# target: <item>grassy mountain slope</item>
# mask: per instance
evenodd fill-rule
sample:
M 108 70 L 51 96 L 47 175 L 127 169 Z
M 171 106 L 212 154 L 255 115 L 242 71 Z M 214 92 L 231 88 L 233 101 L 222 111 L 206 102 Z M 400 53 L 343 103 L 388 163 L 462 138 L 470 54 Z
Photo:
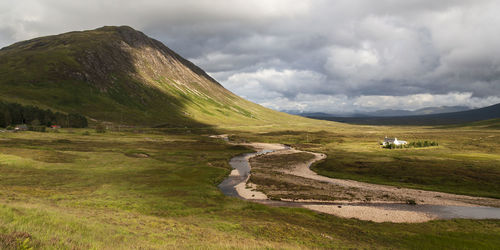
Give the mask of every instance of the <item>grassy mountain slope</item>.
M 222 124 L 262 124 L 304 119 L 273 111 L 238 97 L 223 87 L 201 69 L 174 52 L 161 43 L 127 26 L 115 27 L 106 26 L 95 30 L 68 33 L 38 38 L 13 44 L 0 50 L 0 100 L 34 105 L 59 111 L 79 113 L 94 119 L 132 124 L 176 126 L 186 126 Z

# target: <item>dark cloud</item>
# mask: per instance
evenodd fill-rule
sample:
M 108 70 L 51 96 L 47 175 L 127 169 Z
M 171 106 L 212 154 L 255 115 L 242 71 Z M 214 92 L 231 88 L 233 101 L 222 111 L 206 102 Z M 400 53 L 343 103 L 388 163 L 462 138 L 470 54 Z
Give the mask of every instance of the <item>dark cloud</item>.
M 27 0 L 21 1 L 5 0 L 0 3 L 0 47 L 24 39 L 74 30 L 91 29 L 105 25 L 129 25 L 159 40 L 202 67 L 229 89 L 253 101 L 278 109 L 300 109 L 312 111 L 328 111 L 387 108 L 388 104 L 411 109 L 427 106 L 452 105 L 484 106 L 500 101 L 500 16 L 500 2 L 493 0 L 444 0 L 440 1 L 422 0 L 401 1 L 397 0 L 348 0 L 328 1 L 324 0 L 292 1 L 284 0 L 232 1 L 194 0 L 172 1 L 105 1 L 91 0 L 85 1 Z

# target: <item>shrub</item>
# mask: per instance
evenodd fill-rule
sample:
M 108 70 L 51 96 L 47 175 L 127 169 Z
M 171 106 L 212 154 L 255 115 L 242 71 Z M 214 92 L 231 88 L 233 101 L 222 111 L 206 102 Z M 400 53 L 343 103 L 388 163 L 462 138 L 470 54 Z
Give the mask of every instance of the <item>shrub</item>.
M 404 145 L 398 145 L 390 144 L 382 145 L 383 148 L 391 149 L 398 148 L 396 149 L 409 148 L 416 148 L 425 147 L 438 146 L 438 143 L 433 141 L 418 141 L 414 142 L 410 142 Z
M 416 205 L 417 204 L 415 200 L 413 199 L 409 199 L 405 202 L 409 205 Z
M 68 117 L 68 122 L 70 127 L 79 128 L 84 128 L 88 126 L 87 119 L 83 116 L 79 114 L 69 114 Z
M 95 128 L 96 133 L 105 133 L 106 131 L 106 127 L 102 124 L 97 124 Z
M 397 148 L 416 148 L 425 147 L 438 146 L 438 143 L 433 141 L 418 141 L 414 142 L 408 142 L 410 143 L 403 145 L 399 145 L 395 147 Z M 387 148 L 391 148 L 392 147 L 386 146 L 383 147 Z
M 34 126 L 30 125 L 29 127 L 28 125 L 28 129 L 29 131 L 40 132 L 46 132 L 46 127 L 44 126 Z
M 32 121 L 31 124 L 33 127 L 39 126 L 41 124 L 39 120 L 37 119 L 36 119 Z

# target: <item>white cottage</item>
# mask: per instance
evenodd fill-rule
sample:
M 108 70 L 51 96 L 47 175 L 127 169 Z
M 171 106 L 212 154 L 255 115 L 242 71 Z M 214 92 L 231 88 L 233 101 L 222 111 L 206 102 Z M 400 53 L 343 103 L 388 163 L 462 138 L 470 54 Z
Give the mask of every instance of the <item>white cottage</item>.
M 389 138 L 386 136 L 383 142 L 384 147 L 385 146 L 389 144 L 399 145 L 403 145 L 407 144 L 407 142 L 402 140 L 398 140 L 397 138 Z

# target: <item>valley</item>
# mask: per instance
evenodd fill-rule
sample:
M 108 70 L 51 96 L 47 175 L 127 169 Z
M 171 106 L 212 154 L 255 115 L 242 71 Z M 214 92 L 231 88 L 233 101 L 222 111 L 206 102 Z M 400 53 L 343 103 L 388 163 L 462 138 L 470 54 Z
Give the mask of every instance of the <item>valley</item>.
M 500 192 L 500 119 L 434 126 L 356 125 L 311 119 L 278 112 L 248 101 L 226 89 L 201 69 L 156 40 L 128 26 L 106 26 L 93 30 L 70 32 L 15 43 L 0 50 L 0 98 L 5 129 L 0 129 L 0 249 L 167 249 L 178 248 L 241 249 L 268 248 L 272 249 L 391 248 L 428 249 L 457 248 L 494 248 L 500 245 L 500 222 L 498 215 Z M 381 142 L 386 136 L 412 142 L 437 142 L 423 147 L 382 148 Z M 452 207 L 461 210 L 450 215 Z M 254 157 L 255 151 L 265 153 Z
M 186 247 L 235 248 L 308 248 L 355 247 L 385 248 L 390 247 L 423 248 L 445 246 L 476 246 L 491 247 L 498 244 L 498 220 L 447 219 L 420 223 L 377 223 L 343 218 L 295 207 L 275 207 L 227 197 L 216 188 L 231 171 L 229 160 L 235 156 L 252 150 L 246 147 L 228 144 L 223 140 L 209 137 L 213 131 L 202 129 L 140 129 L 100 134 L 88 129 L 61 129 L 58 133 L 46 132 L 1 133 L 1 185 L 2 189 L 0 213 L 2 235 L 0 243 L 4 244 L 9 237 L 29 237 L 31 245 L 40 248 L 137 248 L 141 247 L 158 248 Z M 297 130 L 293 137 L 272 134 L 290 133 L 265 126 L 264 141 L 285 141 L 311 148 L 313 143 L 306 143 L 307 135 Z M 247 134 L 249 139 L 253 133 L 240 131 L 240 136 Z M 327 127 L 317 127 L 318 133 Z M 21 235 L 14 232 L 26 232 Z M 400 237 L 403 232 L 407 237 Z

